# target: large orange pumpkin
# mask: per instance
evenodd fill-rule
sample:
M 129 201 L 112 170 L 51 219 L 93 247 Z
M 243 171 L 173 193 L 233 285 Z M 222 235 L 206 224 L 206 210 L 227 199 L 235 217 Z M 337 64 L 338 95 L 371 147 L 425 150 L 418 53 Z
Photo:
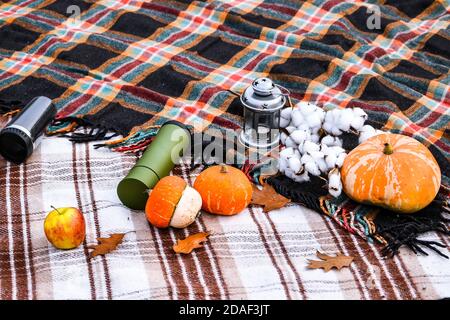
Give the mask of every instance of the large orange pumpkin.
M 225 215 L 233 215 L 239 213 L 248 206 L 252 198 L 252 186 L 245 174 L 238 169 L 230 166 L 222 165 L 217 165 L 204 170 L 197 178 L 194 184 L 194 188 L 199 192 L 202 198 L 202 209 L 214 214 Z
M 341 169 L 341 173 L 344 191 L 349 197 L 358 202 L 371 204 L 387 208 L 394 211 L 405 213 L 412 213 L 422 209 L 432 202 L 439 190 L 441 181 L 441 174 L 440 169 L 435 159 L 429 150 L 415 139 L 403 135 L 386 133 L 372 137 L 361 144 L 348 154 Z

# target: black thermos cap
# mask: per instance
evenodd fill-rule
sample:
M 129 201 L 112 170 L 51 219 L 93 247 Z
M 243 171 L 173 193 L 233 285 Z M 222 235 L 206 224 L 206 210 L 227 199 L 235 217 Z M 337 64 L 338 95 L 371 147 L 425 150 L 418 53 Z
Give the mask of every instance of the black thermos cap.
M 56 115 L 57 111 L 52 102 L 52 100 L 46 97 L 41 96 L 35 98 L 17 115 L 13 119 L 5 128 L 0 131 L 0 154 L 7 160 L 17 164 L 23 163 L 32 153 L 35 147 L 35 142 L 43 133 L 48 124 L 53 120 Z

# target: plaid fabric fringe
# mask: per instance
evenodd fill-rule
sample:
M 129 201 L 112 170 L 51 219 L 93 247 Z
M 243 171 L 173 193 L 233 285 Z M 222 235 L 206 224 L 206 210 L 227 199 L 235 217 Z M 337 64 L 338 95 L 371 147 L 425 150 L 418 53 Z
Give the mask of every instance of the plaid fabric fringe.
M 325 214 L 350 233 L 355 234 L 370 242 L 374 241 L 383 245 L 383 254 L 390 256 L 398 254 L 400 247 L 406 246 L 415 253 L 428 254 L 424 249 L 430 249 L 442 256 L 448 258 L 439 248 L 447 248 L 444 242 L 421 240 L 420 237 L 427 232 L 434 231 L 445 237 L 450 236 L 449 221 L 450 214 L 448 196 L 443 200 L 440 195 L 427 207 L 412 215 L 399 214 L 388 210 L 366 205 L 357 204 L 344 195 L 336 199 L 329 196 L 324 186 L 324 181 L 318 178 L 313 178 L 312 182 L 299 184 L 284 176 L 268 177 L 267 182 L 271 185 L 281 194 L 292 200 L 318 212 Z

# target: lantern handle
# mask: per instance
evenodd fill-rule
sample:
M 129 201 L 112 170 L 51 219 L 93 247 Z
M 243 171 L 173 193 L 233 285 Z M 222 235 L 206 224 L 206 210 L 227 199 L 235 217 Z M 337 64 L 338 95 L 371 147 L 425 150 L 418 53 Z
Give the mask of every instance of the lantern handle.
M 236 92 L 231 89 L 230 89 L 225 90 L 232 94 L 238 97 L 239 97 L 242 95 Z
M 290 90 L 283 86 L 278 84 L 275 84 L 275 86 L 279 88 L 282 91 L 283 91 L 284 89 L 285 93 L 282 92 L 281 94 L 281 95 L 286 96 L 290 96 L 291 93 Z
M 274 84 L 281 90 L 279 91 L 284 91 L 283 90 L 287 93 L 283 93 L 283 92 L 280 94 L 284 96 L 287 98 L 288 106 L 289 107 L 292 109 L 293 109 L 293 106 L 290 95 L 291 94 L 290 90 L 285 87 L 278 84 Z

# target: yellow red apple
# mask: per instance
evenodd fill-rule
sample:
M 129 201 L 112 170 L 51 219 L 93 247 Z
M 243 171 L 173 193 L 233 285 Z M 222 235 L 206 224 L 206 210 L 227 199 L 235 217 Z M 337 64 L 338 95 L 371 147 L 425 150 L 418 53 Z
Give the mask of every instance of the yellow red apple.
M 58 208 L 60 209 L 53 208 L 54 210 L 49 213 L 46 218 L 44 224 L 44 230 L 47 238 L 50 243 L 57 248 L 67 250 L 76 248 L 84 241 L 86 233 L 85 221 L 82 213 L 76 208 L 69 207 L 67 208 Z

